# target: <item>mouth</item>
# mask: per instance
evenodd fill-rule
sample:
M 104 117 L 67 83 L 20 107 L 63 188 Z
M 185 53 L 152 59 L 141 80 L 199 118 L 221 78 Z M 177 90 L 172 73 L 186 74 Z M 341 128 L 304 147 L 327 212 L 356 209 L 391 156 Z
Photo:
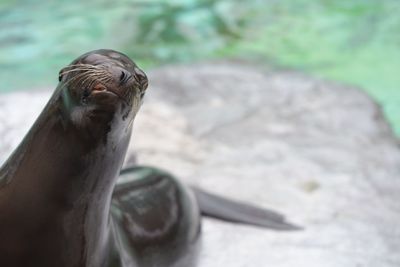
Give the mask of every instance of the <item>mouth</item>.
M 89 93 L 89 95 L 94 96 L 92 97 L 101 96 L 107 96 L 115 97 L 119 99 L 127 105 L 129 105 L 126 95 L 127 94 L 121 94 L 121 92 L 112 89 L 107 87 L 100 83 L 98 83 L 93 87 Z

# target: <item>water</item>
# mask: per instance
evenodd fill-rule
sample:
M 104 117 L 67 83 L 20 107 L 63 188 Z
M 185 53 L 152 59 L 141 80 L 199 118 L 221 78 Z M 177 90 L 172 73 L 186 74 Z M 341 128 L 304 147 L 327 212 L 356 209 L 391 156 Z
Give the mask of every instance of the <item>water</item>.
M 398 73 L 400 63 L 400 0 L 363 0 L 343 1 L 325 0 L 269 1 L 253 0 L 243 1 L 221 0 L 129 1 L 68 1 L 0 0 L 0 9 L 0 92 L 19 90 L 33 90 L 39 88 L 56 86 L 59 70 L 77 56 L 89 50 L 100 48 L 112 48 L 126 52 L 146 69 L 173 62 L 188 62 L 216 58 L 243 58 L 277 67 L 292 68 L 325 78 L 361 87 L 381 103 L 387 116 L 398 134 L 400 134 L 400 77 Z

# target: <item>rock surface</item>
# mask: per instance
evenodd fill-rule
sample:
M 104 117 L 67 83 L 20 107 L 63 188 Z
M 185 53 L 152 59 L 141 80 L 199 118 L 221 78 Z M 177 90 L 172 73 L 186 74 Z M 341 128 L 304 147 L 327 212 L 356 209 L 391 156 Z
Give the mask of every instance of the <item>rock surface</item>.
M 163 167 L 187 182 L 216 193 L 278 210 L 286 214 L 290 220 L 306 227 L 302 232 L 277 232 L 205 219 L 203 227 L 203 244 L 199 267 L 244 267 L 248 266 L 273 267 L 307 266 L 311 267 L 400 266 L 400 152 L 397 141 L 378 107 L 368 96 L 354 88 L 345 87 L 291 72 L 270 72 L 236 63 L 209 63 L 190 66 L 170 66 L 150 72 L 150 88 L 142 109 L 136 120 L 128 161 L 136 156 L 139 163 Z M 50 95 L 49 91 L 28 94 L 23 92 L 0 96 L 0 162 L 4 161 L 32 124 Z

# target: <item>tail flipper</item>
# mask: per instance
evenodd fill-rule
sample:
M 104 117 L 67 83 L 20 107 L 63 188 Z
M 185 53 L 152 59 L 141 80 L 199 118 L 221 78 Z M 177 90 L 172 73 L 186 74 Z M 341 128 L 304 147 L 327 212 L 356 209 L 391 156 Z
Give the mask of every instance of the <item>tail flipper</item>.
M 195 187 L 191 187 L 194 193 L 198 202 L 202 215 L 231 222 L 253 225 L 276 230 L 301 230 L 302 228 L 293 224 L 286 222 L 284 216 L 276 212 L 260 208 L 244 203 L 228 199 L 205 192 Z

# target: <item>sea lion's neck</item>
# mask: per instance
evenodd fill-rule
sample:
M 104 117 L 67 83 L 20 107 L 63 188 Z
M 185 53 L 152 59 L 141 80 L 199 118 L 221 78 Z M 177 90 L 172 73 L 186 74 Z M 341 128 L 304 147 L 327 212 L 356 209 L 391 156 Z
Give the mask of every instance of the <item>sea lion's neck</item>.
M 80 260 L 80 264 L 95 255 L 105 255 L 99 252 L 107 243 L 107 232 L 110 201 L 116 177 L 122 164 L 128 144 L 131 130 L 121 131 L 122 135 L 116 137 L 105 130 L 105 135 L 101 139 L 97 139 L 71 124 L 59 107 L 61 101 L 55 101 L 46 108 L 22 142 L 0 171 L 0 217 L 4 215 L 8 216 L 13 229 L 31 237 L 30 242 L 59 253 L 54 258 L 60 257 L 62 261 L 68 262 L 68 258 Z M 53 244 L 54 248 L 48 248 L 49 242 Z M 70 266 L 75 266 L 76 262 L 69 262 Z M 0 225 L 6 230 L 7 225 Z M 30 220 L 28 228 L 26 220 Z

